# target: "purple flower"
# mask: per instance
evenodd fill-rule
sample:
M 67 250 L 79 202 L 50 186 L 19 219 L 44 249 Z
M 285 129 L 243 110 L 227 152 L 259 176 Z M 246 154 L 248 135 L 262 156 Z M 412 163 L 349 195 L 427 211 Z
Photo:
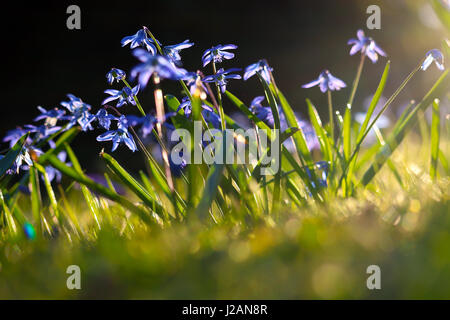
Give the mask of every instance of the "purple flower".
M 51 166 L 47 166 L 46 165 L 45 170 L 48 176 L 49 181 L 52 182 L 55 178 L 58 183 L 61 181 L 62 177 L 62 173 L 58 170 L 54 168 Z M 64 151 L 60 151 L 62 152 L 58 153 L 57 158 L 62 162 L 67 164 L 65 165 L 71 166 L 71 163 L 66 163 L 67 153 Z M 50 147 L 53 149 L 57 146 L 56 145 L 51 139 L 49 142 Z
M 201 80 L 201 75 L 193 72 L 187 72 L 184 77 L 183 80 L 185 80 L 191 94 L 192 95 L 194 95 L 198 88 L 203 94 L 204 92 L 204 97 L 202 97 L 202 99 L 206 99 L 206 94 L 208 94 L 208 90 L 204 83 Z
M 118 82 L 125 79 L 126 78 L 126 74 L 123 70 L 115 68 L 113 68 L 107 73 L 106 77 L 109 84 L 112 85 L 115 79 Z
M 310 123 L 306 121 L 302 120 L 298 120 L 297 122 L 299 127 L 303 132 L 307 146 L 309 150 L 318 149 L 320 146 L 319 141 L 314 129 Z M 301 117 L 297 116 L 296 116 L 297 119 Z
M 37 133 L 37 138 L 40 139 L 44 139 L 49 136 L 57 132 L 62 128 L 58 126 L 53 126 L 46 124 L 44 124 L 40 126 L 29 125 L 25 125 L 24 127 L 27 132 L 36 133 Z
M 324 161 L 319 161 L 314 164 L 314 168 L 313 170 L 315 171 L 319 189 L 320 188 L 327 187 L 327 178 L 329 169 L 329 165 L 328 162 Z M 312 175 L 310 169 L 311 168 L 306 168 L 306 171 L 311 180 L 312 179 Z M 311 185 L 316 189 L 316 185 L 314 181 L 311 181 Z
M 166 46 L 163 47 L 162 50 L 165 56 L 167 56 L 174 64 L 178 66 L 181 65 L 181 57 L 179 53 L 179 51 L 190 47 L 194 45 L 194 43 L 190 42 L 188 41 L 190 40 L 185 40 L 185 41 L 179 44 L 172 45 Z
M 256 74 L 258 74 L 269 84 L 271 81 L 270 76 L 270 72 L 274 69 L 270 67 L 265 60 L 261 60 L 257 62 L 248 66 L 245 70 L 243 78 L 245 81 Z
M 208 76 L 203 79 L 204 82 L 216 82 L 220 87 L 222 93 L 226 92 L 227 79 L 241 79 L 241 76 L 237 74 L 228 74 L 231 72 L 240 71 L 240 69 L 234 68 L 229 69 L 225 71 L 224 70 L 223 68 L 222 68 L 218 70 L 216 74 Z
M 350 51 L 350 55 L 353 55 L 360 51 L 364 54 L 374 63 L 376 63 L 378 59 L 378 54 L 382 56 L 387 56 L 385 52 L 380 48 L 372 38 L 365 36 L 363 30 L 357 30 L 357 39 L 350 39 L 348 42 L 349 45 L 353 45 Z
M 129 126 L 140 126 L 141 131 L 143 138 L 145 138 L 153 131 L 154 127 L 158 122 L 157 118 L 151 115 L 147 115 L 143 117 L 139 117 L 134 115 L 127 115 L 126 118 Z M 162 124 L 168 127 L 169 128 L 171 128 L 170 124 L 166 123 L 167 119 L 175 115 L 177 113 L 172 112 L 171 113 L 167 113 L 164 118 L 164 120 Z
M 174 66 L 168 58 L 160 55 L 151 55 L 146 51 L 142 49 L 137 49 L 133 51 L 133 55 L 139 59 L 142 63 L 134 67 L 131 71 L 131 78 L 133 79 L 137 77 L 140 85 L 143 89 L 148 84 L 149 79 L 155 72 L 160 78 L 165 79 L 179 80 L 184 78 L 187 72 Z
M 266 107 L 262 106 L 262 101 L 265 99 L 264 96 L 256 96 L 252 101 L 250 105 L 250 110 L 262 121 L 268 125 L 268 126 L 273 128 L 274 124 L 274 119 L 272 111 L 270 107 Z
M 116 150 L 120 143 L 123 143 L 133 152 L 137 150 L 137 148 L 133 138 L 130 135 L 128 131 L 128 122 L 125 116 L 122 115 L 118 121 L 117 125 L 118 129 L 116 130 L 111 130 L 104 133 L 97 137 L 96 140 L 101 142 L 104 141 L 113 141 L 112 153 Z
M 101 126 L 107 130 L 110 130 L 111 120 L 117 120 L 117 118 L 115 116 L 108 114 L 108 112 L 104 109 L 103 108 L 99 110 L 95 116 L 100 126 Z
M 212 108 L 204 104 L 202 106 L 202 115 L 206 122 L 211 124 L 214 128 L 220 128 L 221 126 L 221 121 L 220 117 L 217 113 L 216 114 Z M 182 101 L 177 109 L 177 113 L 179 110 L 183 110 L 186 117 L 189 118 L 192 112 L 192 109 L 191 102 L 188 97 L 183 97 Z
M 181 159 L 181 163 L 177 164 L 173 161 L 172 157 L 172 153 L 170 153 L 169 156 L 169 163 L 172 174 L 175 177 L 181 177 L 183 172 L 185 169 L 187 165 L 187 163 L 185 159 Z M 180 155 L 182 157 L 183 155 L 182 151 Z
M 203 117 L 207 123 L 210 123 L 213 127 L 217 129 L 221 128 L 221 119 L 219 115 L 215 112 L 214 113 L 214 109 L 206 105 L 202 105 L 202 113 Z
M 156 54 L 156 48 L 154 44 L 154 41 L 148 37 L 144 29 L 140 29 L 137 33 L 131 36 L 127 36 L 122 39 L 121 41 L 122 47 L 126 46 L 126 45 L 130 44 L 130 48 L 133 49 L 139 46 L 146 48 L 149 53 L 150 51 L 152 55 Z
M 228 44 L 226 45 L 218 45 L 206 50 L 203 55 L 202 58 L 203 66 L 205 66 L 211 62 L 212 61 L 215 63 L 221 63 L 224 59 L 228 60 L 234 58 L 235 54 L 225 51 L 226 50 L 230 50 L 237 49 L 237 46 L 233 44 Z
M 50 120 L 54 119 L 57 120 L 62 119 L 65 113 L 65 111 L 57 108 L 52 109 L 47 111 L 45 108 L 39 106 L 37 107 L 41 114 L 36 117 L 33 121 L 37 122 L 38 121 L 43 120 L 41 119 Z
M 6 135 L 3 139 L 2 141 L 5 142 L 9 142 L 9 148 L 12 148 L 20 139 L 24 135 L 29 131 L 19 127 L 15 129 L 13 129 L 8 131 Z M 31 139 L 29 138 L 28 137 L 27 142 L 31 143 Z
M 327 91 L 328 90 L 332 91 L 339 90 L 342 88 L 346 87 L 346 84 L 341 80 L 335 77 L 327 70 L 325 70 L 320 74 L 319 78 L 311 82 L 301 86 L 303 87 L 301 88 L 310 88 L 314 86 L 319 85 L 320 89 L 323 93 Z
M 183 97 L 181 102 L 177 109 L 177 113 L 178 112 L 181 110 L 185 111 L 184 112 L 184 115 L 188 118 L 189 118 L 192 110 L 191 106 L 191 102 L 189 98 L 186 96 L 184 97 Z
M 107 90 L 103 91 L 111 96 L 106 98 L 102 103 L 102 106 L 111 101 L 118 100 L 116 107 L 120 107 L 124 105 L 125 104 L 129 103 L 133 105 L 137 105 L 134 99 L 139 91 L 140 86 L 138 85 L 131 89 L 130 88 L 125 86 L 122 90 L 107 89 Z
M 36 148 L 32 146 L 25 146 L 24 144 L 21 151 L 14 162 L 12 166 L 7 172 L 9 174 L 18 174 L 20 169 L 25 170 L 29 170 L 29 165 L 30 167 L 33 163 L 32 156 L 29 154 L 33 154 L 37 156 L 38 156 L 44 153 L 41 150 Z
M 421 69 L 425 71 L 432 63 L 434 61 L 436 65 L 439 70 L 444 70 L 444 57 L 442 53 L 442 52 L 437 49 L 433 49 L 428 52 L 427 51 L 426 57 L 421 67 Z
M 79 98 L 71 94 L 68 94 L 70 101 L 65 101 L 61 102 L 61 105 L 68 109 L 71 114 L 67 116 L 64 116 L 64 119 L 69 121 L 68 125 L 66 126 L 66 130 L 69 129 L 78 123 L 81 127 L 83 131 L 93 130 L 91 122 L 95 120 L 95 116 L 90 113 L 91 106 L 85 103 Z

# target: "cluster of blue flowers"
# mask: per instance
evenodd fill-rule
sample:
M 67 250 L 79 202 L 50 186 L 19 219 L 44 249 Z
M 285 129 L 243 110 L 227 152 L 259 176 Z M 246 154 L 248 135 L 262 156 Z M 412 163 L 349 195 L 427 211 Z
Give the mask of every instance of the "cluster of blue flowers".
M 241 70 L 236 68 L 227 69 L 221 68 L 216 71 L 216 64 L 235 58 L 235 53 L 229 51 L 237 49 L 235 44 L 217 45 L 203 52 L 201 60 L 204 67 L 211 63 L 213 67 L 213 74 L 204 76 L 199 72 L 189 72 L 182 68 L 181 50 L 192 47 L 194 43 L 186 40 L 178 44 L 164 46 L 156 40 L 147 28 L 143 27 L 133 35 L 124 37 L 121 41 L 123 47 L 129 45 L 139 62 L 130 72 L 130 81 L 138 80 L 134 88 L 128 84 L 126 71 L 113 67 L 106 75 L 108 85 L 122 82 L 123 86 L 120 90 L 108 89 L 103 92 L 108 95 L 101 104 L 105 106 L 93 114 L 91 106 L 72 94 L 67 94 L 68 100 L 61 102 L 61 107 L 48 110 L 38 106 L 40 113 L 34 120 L 35 124 L 30 124 L 8 131 L 3 140 L 11 147 L 28 132 L 29 136 L 9 173 L 17 173 L 21 170 L 27 170 L 32 163 L 33 155 L 40 155 L 43 151 L 36 146 L 53 148 L 52 135 L 69 129 L 74 126 L 79 126 L 82 131 L 94 130 L 94 125 L 107 131 L 96 137 L 99 142 L 111 141 L 114 152 L 122 143 L 134 152 L 138 149 L 135 140 L 138 131 L 144 139 L 153 132 L 158 119 L 149 114 L 141 116 L 119 114 L 117 108 L 127 105 L 140 107 L 137 96 L 148 84 L 151 78 L 166 79 L 181 81 L 187 86 L 191 95 L 199 89 L 205 93 L 212 94 L 208 89 L 208 83 L 215 83 L 223 94 L 230 79 L 242 79 L 247 80 L 256 75 L 268 84 L 273 83 L 272 70 L 265 59 L 246 66 L 243 76 L 236 73 Z M 350 56 L 359 52 L 374 63 L 378 61 L 378 57 L 387 55 L 372 38 L 366 36 L 362 30 L 357 30 L 357 39 L 351 39 L 347 42 L 351 47 Z M 339 90 L 346 87 L 345 82 L 334 76 L 327 70 L 321 72 L 318 78 L 302 86 L 304 89 L 318 86 L 322 92 Z M 270 107 L 263 105 L 264 97 L 258 95 L 251 103 L 250 110 L 270 127 L 274 127 L 274 118 Z M 442 53 L 435 48 L 427 53 L 421 67 L 424 71 L 434 62 L 439 69 L 444 69 Z M 299 120 L 298 124 L 303 131 L 310 149 L 317 148 L 319 144 L 313 129 L 307 121 Z M 213 127 L 220 128 L 221 124 L 219 113 L 208 105 L 202 104 L 202 116 Z M 177 111 L 183 110 L 184 115 L 189 118 L 191 113 L 191 101 L 187 95 L 182 101 Z M 60 180 L 62 174 L 48 166 L 47 172 L 51 180 Z M 288 128 L 284 114 L 280 111 L 281 130 Z M 161 123 L 171 129 L 171 125 L 165 121 L 176 113 L 168 113 Z M 67 154 L 61 152 L 58 156 L 62 162 L 66 161 Z M 107 112 L 114 109 L 116 116 Z M 172 170 L 183 169 L 185 165 Z M 114 129 L 110 129 L 114 122 Z M 110 105 L 114 101 L 114 106 Z M 297 114 L 297 119 L 301 119 Z

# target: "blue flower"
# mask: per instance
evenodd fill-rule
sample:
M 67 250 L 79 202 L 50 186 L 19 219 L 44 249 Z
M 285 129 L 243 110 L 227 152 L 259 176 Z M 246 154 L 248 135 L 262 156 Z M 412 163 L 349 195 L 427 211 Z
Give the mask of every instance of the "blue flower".
M 121 90 L 108 89 L 103 92 L 106 93 L 110 95 L 110 96 L 103 100 L 102 105 L 104 105 L 110 101 L 119 100 L 116 105 L 116 107 L 120 107 L 124 105 L 125 104 L 129 103 L 133 105 L 137 105 L 134 99 L 139 91 L 140 86 L 138 85 L 131 89 L 129 87 L 125 87 Z
M 323 187 L 327 187 L 327 180 L 329 168 L 329 166 L 328 162 L 324 161 L 319 161 L 314 164 L 314 169 L 316 173 L 316 176 L 319 188 Z M 310 169 L 311 168 L 306 168 L 306 171 L 310 179 L 312 179 L 312 175 Z M 316 189 L 316 185 L 314 181 L 311 181 L 311 185 Z M 318 172 L 321 175 L 317 175 Z
M 29 165 L 30 167 L 33 163 L 33 158 L 43 154 L 41 150 L 36 148 L 32 146 L 26 146 L 25 144 L 17 157 L 14 162 L 12 166 L 7 172 L 9 174 L 18 174 L 20 169 L 25 170 L 29 170 Z
M 213 127 L 218 129 L 221 128 L 221 120 L 219 115 L 215 112 L 214 113 L 214 109 L 204 104 L 202 106 L 202 115 L 206 122 L 211 124 Z M 191 102 L 188 97 L 183 97 L 182 101 L 177 109 L 177 113 L 178 112 L 183 109 L 185 117 L 189 118 L 192 112 L 192 109 Z
M 230 59 L 234 58 L 235 54 L 225 51 L 226 50 L 230 50 L 237 49 L 237 46 L 233 44 L 229 44 L 225 45 L 218 45 L 206 50 L 203 55 L 202 58 L 203 66 L 205 66 L 211 62 L 212 61 L 215 63 L 221 63 L 223 59 L 229 60 Z
M 322 72 L 321 73 L 319 77 L 319 78 L 311 82 L 301 86 L 303 87 L 301 88 L 310 88 L 314 86 L 319 85 L 320 89 L 322 92 L 326 92 L 328 90 L 332 91 L 339 90 L 342 88 L 346 87 L 346 84 L 341 80 L 335 77 L 327 70 L 326 70 Z
M 108 130 L 110 129 L 111 121 L 112 120 L 117 120 L 117 118 L 115 116 L 108 114 L 108 112 L 104 109 L 103 108 L 99 110 L 95 116 L 97 121 L 98 121 L 99 125 Z
M 257 62 L 248 66 L 245 70 L 243 78 L 245 81 L 256 74 L 260 74 L 265 81 L 269 84 L 271 81 L 270 72 L 274 69 L 270 67 L 265 60 L 261 60 Z
M 115 79 L 118 82 L 125 79 L 126 78 L 126 74 L 123 70 L 115 68 L 113 68 L 107 73 L 106 77 L 109 84 L 112 85 Z
M 216 74 L 208 76 L 203 79 L 204 82 L 216 82 L 220 87 L 222 93 L 226 92 L 227 79 L 241 79 L 241 76 L 237 74 L 228 74 L 231 72 L 239 71 L 240 69 L 235 68 L 229 69 L 225 71 L 224 70 L 223 68 L 222 68 L 218 70 Z
M 60 104 L 65 107 L 72 114 L 64 117 L 64 119 L 69 120 L 69 122 L 65 130 L 69 129 L 78 123 L 81 127 L 83 131 L 93 130 L 91 123 L 93 121 L 97 118 L 89 112 L 91 108 L 91 106 L 85 103 L 79 98 L 71 94 L 68 94 L 70 101 L 64 101 Z
M 132 152 L 136 151 L 137 149 L 134 139 L 130 135 L 128 131 L 128 122 L 125 116 L 123 114 L 118 121 L 117 125 L 118 129 L 116 130 L 111 130 L 104 133 L 97 137 L 96 140 L 101 142 L 104 141 L 113 141 L 112 153 L 116 150 L 120 143 L 124 143 Z
M 36 133 L 37 133 L 38 139 L 44 139 L 49 136 L 59 131 L 62 128 L 59 126 L 53 126 L 45 124 L 44 124 L 40 126 L 29 125 L 25 125 L 24 127 L 27 132 Z
M 208 94 L 209 93 L 207 88 L 203 82 L 201 80 L 201 75 L 194 72 L 187 72 L 184 77 L 183 80 L 185 80 L 191 94 L 192 95 L 194 95 L 198 88 L 204 95 L 205 96 L 201 98 L 206 100 L 206 94 Z
M 140 126 L 143 138 L 145 138 L 153 131 L 154 127 L 158 122 L 157 118 L 151 115 L 147 115 L 143 117 L 139 117 L 134 115 L 127 115 L 126 118 L 129 126 Z M 164 120 L 162 124 L 166 126 L 171 129 L 172 128 L 170 124 L 166 123 L 167 119 L 175 115 L 177 113 L 172 112 L 170 113 L 165 114 Z
M 439 70 L 444 70 L 444 57 L 442 53 L 442 52 L 437 49 L 433 49 L 428 52 L 427 51 L 426 57 L 421 67 L 421 69 L 425 71 L 432 63 L 434 61 L 436 65 Z
M 19 127 L 20 128 L 13 129 L 8 131 L 6 135 L 3 139 L 2 141 L 5 142 L 9 142 L 9 148 L 13 148 L 12 147 L 29 131 L 24 129 Z M 31 139 L 30 138 L 26 139 L 28 140 L 27 142 L 31 143 Z
M 181 57 L 179 53 L 179 51 L 190 47 L 194 45 L 195 44 L 191 42 L 190 43 L 188 39 L 183 42 L 178 44 L 166 46 L 163 47 L 162 50 L 165 56 L 167 56 L 174 64 L 178 66 L 181 65 Z
M 183 97 L 181 102 L 177 109 L 177 113 L 178 112 L 181 110 L 185 111 L 184 112 L 184 115 L 188 118 L 189 118 L 192 110 L 191 106 L 191 102 L 189 98 L 186 96 L 184 97 Z
M 353 55 L 360 51 L 364 54 L 374 63 L 376 63 L 378 59 L 378 54 L 382 56 L 388 56 L 376 43 L 372 38 L 365 36 L 363 30 L 357 30 L 357 39 L 350 39 L 347 43 L 353 45 L 350 51 L 350 55 Z
M 51 166 L 46 166 L 45 169 L 46 172 L 49 180 L 51 182 L 56 179 L 58 183 L 61 181 L 62 177 L 62 173 L 58 170 Z M 70 162 L 66 163 L 67 155 L 68 154 L 64 151 L 60 151 L 62 152 L 58 153 L 57 158 L 62 162 L 69 166 L 73 165 Z M 49 143 L 50 146 L 53 150 L 56 146 L 56 145 L 54 141 L 50 140 Z
M 121 41 L 122 47 L 126 46 L 126 45 L 130 44 L 130 48 L 133 49 L 139 46 L 146 48 L 149 53 L 150 51 L 152 55 L 156 54 L 156 48 L 152 39 L 148 38 L 148 37 L 144 29 L 140 29 L 137 33 L 131 36 L 127 36 L 122 39 Z
M 203 105 L 202 108 L 202 113 L 203 117 L 207 123 L 210 123 L 213 127 L 217 129 L 221 128 L 221 119 L 219 115 L 215 112 L 214 113 L 214 109 L 206 105 Z
M 181 163 L 177 164 L 175 164 L 172 158 L 172 154 L 170 152 L 169 157 L 169 163 L 172 174 L 175 177 L 181 177 L 183 172 L 185 169 L 187 165 L 187 163 L 185 159 L 182 159 Z M 180 157 L 184 156 L 183 155 L 183 153 L 181 151 Z
M 137 49 L 133 51 L 133 55 L 139 59 L 142 63 L 134 67 L 131 71 L 131 78 L 134 79 L 138 76 L 138 80 L 141 87 L 145 88 L 150 78 L 154 73 L 158 75 L 161 79 L 179 80 L 184 78 L 187 72 L 174 66 L 166 57 L 159 55 L 152 55 L 142 49 Z
M 54 120 L 52 119 L 58 120 L 62 119 L 65 113 L 65 111 L 57 108 L 52 109 L 47 111 L 45 108 L 38 106 L 38 110 L 42 113 L 36 117 L 33 121 L 37 122 L 43 119 L 48 120 Z
M 298 120 L 298 125 L 299 127 L 302 131 L 304 135 L 307 146 L 309 150 L 318 149 L 320 146 L 318 138 L 314 129 L 310 123 L 306 121 L 302 120 Z M 297 119 L 301 117 L 297 116 L 296 116 Z
M 261 120 L 268 125 L 268 126 L 273 128 L 274 124 L 274 119 L 272 111 L 270 107 L 266 107 L 262 106 L 262 101 L 265 99 L 264 96 L 256 96 L 252 101 L 250 105 L 250 110 Z
M 69 99 L 69 101 L 65 101 L 61 102 L 61 105 L 65 107 L 69 112 L 74 113 L 76 110 L 81 109 L 85 109 L 90 110 L 91 108 L 90 106 L 86 104 L 79 98 L 71 94 L 67 94 L 67 96 Z

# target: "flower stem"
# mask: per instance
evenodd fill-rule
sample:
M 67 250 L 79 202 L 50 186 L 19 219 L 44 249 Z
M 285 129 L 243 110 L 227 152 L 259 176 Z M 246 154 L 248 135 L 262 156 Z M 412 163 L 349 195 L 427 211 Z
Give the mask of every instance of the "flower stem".
M 356 91 L 357 87 L 358 87 L 362 71 L 366 55 L 365 54 L 361 54 L 361 59 L 358 67 L 356 76 L 354 80 L 352 89 L 351 94 L 349 99 L 348 104 L 352 105 Z
M 332 102 L 332 98 L 331 91 L 329 90 L 327 91 L 328 101 L 329 117 L 330 133 L 331 139 L 334 145 L 334 115 Z
M 165 118 L 163 95 L 162 91 L 160 87 L 160 79 L 157 74 L 153 74 L 153 79 L 155 86 L 154 94 L 155 100 L 157 120 L 156 124 L 158 135 L 161 140 L 163 139 L 163 132 L 162 123 L 164 122 Z M 162 156 L 164 164 L 166 176 L 169 188 L 172 193 L 174 190 L 174 186 L 172 178 L 167 150 L 161 146 Z
M 223 109 L 221 91 L 218 82 L 216 82 L 217 95 L 219 107 L 219 114 L 220 114 L 222 130 L 225 131 L 226 129 L 225 117 Z M 214 75 L 217 73 L 216 66 L 214 61 L 212 61 L 212 66 Z
M 133 98 L 136 103 L 136 105 L 142 116 L 146 116 L 145 112 L 142 107 L 138 99 L 134 94 L 133 97 Z M 132 89 L 132 88 L 129 84 L 125 79 L 122 79 L 123 83 L 130 89 Z

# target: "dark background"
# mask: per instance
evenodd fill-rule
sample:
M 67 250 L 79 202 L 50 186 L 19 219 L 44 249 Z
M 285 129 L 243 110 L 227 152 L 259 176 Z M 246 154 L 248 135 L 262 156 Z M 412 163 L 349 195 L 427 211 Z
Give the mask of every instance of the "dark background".
M 104 90 L 109 87 L 104 76 L 112 66 L 129 71 L 136 62 L 128 47 L 122 48 L 120 42 L 122 37 L 133 34 L 143 25 L 147 26 L 163 44 L 174 44 L 190 38 L 196 45 L 182 52 L 185 69 L 194 71 L 201 67 L 201 55 L 205 49 L 217 44 L 238 44 L 237 59 L 225 62 L 224 67 L 244 67 L 265 57 L 274 69 L 274 75 L 280 88 L 297 111 L 305 115 L 305 97 L 311 97 L 326 120 L 326 98 L 318 88 L 306 90 L 301 85 L 316 78 L 323 69 L 327 68 L 350 87 L 359 61 L 358 55 L 350 57 L 347 40 L 356 36 L 356 29 L 363 28 L 389 55 L 392 65 L 386 94 L 392 93 L 406 75 L 410 72 L 429 49 L 439 47 L 443 32 L 432 16 L 425 0 L 366 1 L 362 0 L 294 1 L 209 1 L 174 0 L 168 1 L 129 1 L 100 2 L 86 1 L 63 1 L 51 2 L 3 4 L 0 20 L 2 32 L 1 103 L 1 137 L 8 130 L 31 121 L 37 114 L 36 106 L 40 105 L 46 108 L 58 106 L 68 92 L 80 97 L 96 111 L 105 97 Z M 375 90 L 387 59 L 381 58 L 378 64 L 366 63 L 354 108 L 361 109 L 364 101 Z M 438 75 L 437 70 L 433 70 L 416 78 L 392 107 L 399 108 L 409 100 L 421 98 Z M 94 159 L 102 146 L 94 139 L 101 131 L 81 135 L 73 145 L 84 162 Z M 248 104 L 254 96 L 263 94 L 256 78 L 245 82 L 231 80 L 229 89 Z M 377 3 L 382 9 L 381 30 L 366 30 L 366 7 Z M 66 9 L 72 3 L 81 7 L 81 30 L 67 30 L 66 25 Z M 333 95 L 336 108 L 342 109 L 351 89 L 347 88 Z M 152 92 L 148 89 L 139 96 L 146 109 L 153 109 Z M 165 82 L 164 91 L 180 96 L 179 85 Z M 225 109 L 237 110 L 225 99 Z M 131 157 L 131 153 L 123 150 L 122 157 Z M 206 75 L 211 72 L 209 66 L 203 70 Z

